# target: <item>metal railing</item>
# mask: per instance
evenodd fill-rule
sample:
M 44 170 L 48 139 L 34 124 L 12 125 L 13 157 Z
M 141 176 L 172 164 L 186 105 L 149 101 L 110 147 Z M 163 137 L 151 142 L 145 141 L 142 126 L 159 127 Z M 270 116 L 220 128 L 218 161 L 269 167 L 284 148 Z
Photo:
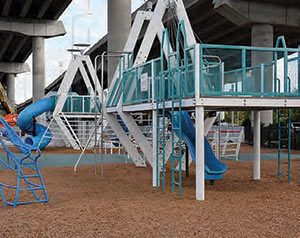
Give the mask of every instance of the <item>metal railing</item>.
M 283 37 L 279 37 L 275 48 L 243 46 L 224 45 L 202 44 L 199 45 L 200 57 L 199 61 L 200 67 L 200 77 L 199 81 L 200 89 L 200 97 L 215 96 L 219 97 L 223 96 L 244 97 L 300 97 L 300 80 L 297 71 L 298 65 L 300 61 L 300 49 L 287 48 Z M 141 104 L 151 102 L 153 93 L 156 94 L 160 88 L 153 87 L 156 91 L 152 93 L 152 84 L 160 80 L 161 75 L 166 75 L 170 76 L 165 80 L 166 99 L 171 100 L 171 91 L 173 79 L 178 72 L 184 76 L 184 80 L 182 86 L 183 99 L 195 97 L 195 82 L 196 68 L 194 56 L 195 56 L 195 45 L 184 50 L 186 57 L 185 62 L 177 67 L 169 69 L 162 69 L 162 57 L 127 69 L 122 74 L 122 85 L 118 85 L 118 89 L 123 92 L 123 105 Z

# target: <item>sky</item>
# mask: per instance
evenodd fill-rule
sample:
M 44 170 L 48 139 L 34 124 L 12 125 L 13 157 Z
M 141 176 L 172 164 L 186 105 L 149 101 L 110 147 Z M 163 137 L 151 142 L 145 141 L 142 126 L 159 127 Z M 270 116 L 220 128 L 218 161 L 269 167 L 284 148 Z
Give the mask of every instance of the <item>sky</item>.
M 59 20 L 63 21 L 67 34 L 64 36 L 48 39 L 45 42 L 46 81 L 46 86 L 56 79 L 62 72 L 66 70 L 71 59 L 71 54 L 66 50 L 72 47 L 72 19 L 74 26 L 74 43 L 89 43 L 92 45 L 104 36 L 107 32 L 107 0 L 73 0 L 72 2 L 62 15 Z M 18 75 L 16 79 L 16 104 L 20 103 L 32 97 L 32 76 L 31 71 L 27 73 Z M 132 11 L 136 10 L 145 0 L 132 0 Z M 27 62 L 31 68 L 32 66 L 32 59 L 30 55 Z M 93 15 L 85 16 L 86 12 L 91 12 Z M 87 34 L 89 30 L 90 34 Z

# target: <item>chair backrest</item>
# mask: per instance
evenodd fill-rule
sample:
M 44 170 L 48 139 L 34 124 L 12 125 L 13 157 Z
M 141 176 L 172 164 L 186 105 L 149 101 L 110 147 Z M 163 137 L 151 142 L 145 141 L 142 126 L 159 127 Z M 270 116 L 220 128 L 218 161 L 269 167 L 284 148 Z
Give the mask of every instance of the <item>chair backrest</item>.
M 22 140 L 11 126 L 2 118 L 0 118 L 0 124 L 2 124 L 4 128 L 4 129 L 1 130 L 3 136 L 5 136 L 19 151 L 20 152 L 24 154 L 27 154 L 31 149 L 29 145 L 25 144 L 23 140 Z M 3 146 L 4 148 L 4 149 L 8 148 L 7 146 Z M 3 145 L 3 141 L 1 141 L 2 146 Z

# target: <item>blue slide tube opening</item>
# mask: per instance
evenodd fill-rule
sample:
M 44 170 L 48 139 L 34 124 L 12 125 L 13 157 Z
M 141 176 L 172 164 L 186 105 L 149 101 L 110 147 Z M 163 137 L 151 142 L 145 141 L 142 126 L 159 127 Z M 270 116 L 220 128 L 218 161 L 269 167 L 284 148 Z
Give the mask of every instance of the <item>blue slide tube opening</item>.
M 18 118 L 18 122 L 17 123 L 20 129 L 30 136 L 25 138 L 25 143 L 33 147 L 37 147 L 42 150 L 51 142 L 52 138 L 52 134 L 50 130 L 47 131 L 47 127 L 35 122 L 35 118 L 41 115 L 46 112 L 53 112 L 55 107 L 55 97 L 47 97 L 49 98 L 44 98 L 32 104 L 23 110 L 20 114 Z

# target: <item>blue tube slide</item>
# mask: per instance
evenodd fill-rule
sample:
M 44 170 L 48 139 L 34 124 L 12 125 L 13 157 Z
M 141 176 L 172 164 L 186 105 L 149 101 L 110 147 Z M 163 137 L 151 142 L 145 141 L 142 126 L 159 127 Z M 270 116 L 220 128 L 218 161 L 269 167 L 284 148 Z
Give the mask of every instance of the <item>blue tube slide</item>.
M 52 134 L 49 129 L 46 133 L 47 127 L 44 126 L 35 122 L 35 118 L 41 115 L 46 112 L 53 112 L 55 107 L 55 97 L 47 97 L 49 98 L 44 98 L 32 104 L 26 108 L 19 114 L 17 124 L 22 131 L 29 135 L 25 140 L 25 143 L 33 147 L 38 147 L 42 150 L 50 143 L 52 138 Z
M 222 179 L 224 174 L 227 170 L 227 166 L 219 160 L 218 160 L 214 154 L 212 149 L 207 139 L 205 137 L 205 179 L 208 180 L 220 180 Z M 187 145 L 191 154 L 193 160 L 195 161 L 196 155 L 196 147 L 195 145 L 196 141 L 196 137 L 195 128 L 191 119 L 187 111 L 182 111 L 181 114 L 182 118 L 181 121 L 182 133 L 183 139 Z M 179 126 L 179 118 L 180 112 L 175 112 L 174 117 L 174 125 L 177 129 Z M 178 135 L 178 130 L 177 133 Z

